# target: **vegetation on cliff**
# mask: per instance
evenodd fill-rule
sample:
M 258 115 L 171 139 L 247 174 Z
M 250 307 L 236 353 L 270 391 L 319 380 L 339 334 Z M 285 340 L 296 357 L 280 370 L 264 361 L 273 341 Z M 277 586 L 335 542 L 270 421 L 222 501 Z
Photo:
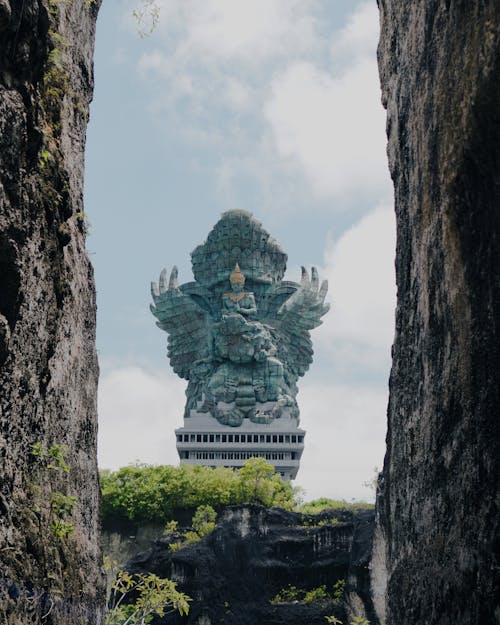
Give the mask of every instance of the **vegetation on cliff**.
M 123 519 L 134 521 L 166 522 L 172 517 L 174 510 L 194 508 L 203 505 L 209 505 L 214 507 L 244 503 L 259 503 L 268 507 L 277 506 L 290 510 L 296 505 L 295 492 L 290 483 L 283 482 L 271 466 L 263 458 L 252 458 L 238 471 L 222 467 L 214 469 L 204 466 L 181 465 L 177 467 L 173 466 L 154 466 L 136 465 L 124 467 L 115 472 L 101 471 L 102 507 L 103 519 Z
M 288 510 L 294 510 L 307 514 L 316 514 L 328 509 L 357 509 L 372 508 L 372 504 L 360 503 L 350 503 L 323 498 L 303 504 L 300 500 L 300 489 L 282 480 L 271 465 L 261 458 L 250 458 L 240 470 L 233 470 L 229 468 L 185 465 L 175 466 L 163 465 L 159 466 L 133 465 L 122 468 L 114 472 L 107 470 L 101 471 L 100 477 L 102 493 L 102 520 L 126 520 L 136 522 L 153 522 L 164 523 L 172 519 L 175 509 L 194 509 L 200 506 L 216 507 L 246 503 L 258 503 L 267 507 L 278 506 Z

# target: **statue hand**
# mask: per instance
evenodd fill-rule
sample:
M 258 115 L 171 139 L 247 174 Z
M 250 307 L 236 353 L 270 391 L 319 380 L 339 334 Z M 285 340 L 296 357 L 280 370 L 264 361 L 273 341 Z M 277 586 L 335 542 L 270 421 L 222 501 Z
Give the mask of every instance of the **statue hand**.
M 167 287 L 167 270 L 164 268 L 161 272 L 159 280 L 159 287 L 155 282 L 151 282 L 151 292 L 153 299 L 155 303 L 166 293 L 171 292 L 175 292 L 179 290 L 178 281 L 178 268 L 175 266 L 173 266 L 170 276 L 169 281 Z
M 325 279 L 319 286 L 319 279 L 317 269 L 312 266 L 310 278 L 306 269 L 302 266 L 302 274 L 300 286 L 296 291 L 279 309 L 278 313 L 279 317 L 289 312 L 314 311 L 317 313 L 318 319 L 329 310 L 329 304 L 324 304 L 324 300 L 328 289 L 328 283 Z

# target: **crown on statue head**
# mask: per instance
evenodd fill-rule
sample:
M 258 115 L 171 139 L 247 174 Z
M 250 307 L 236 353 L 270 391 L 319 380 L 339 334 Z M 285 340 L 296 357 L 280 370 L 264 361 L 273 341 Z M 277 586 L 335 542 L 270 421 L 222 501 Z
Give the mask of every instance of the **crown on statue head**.
M 230 276 L 230 281 L 233 285 L 233 283 L 237 283 L 244 284 L 245 282 L 245 278 L 242 272 L 241 271 L 238 263 L 237 262 L 233 271 Z

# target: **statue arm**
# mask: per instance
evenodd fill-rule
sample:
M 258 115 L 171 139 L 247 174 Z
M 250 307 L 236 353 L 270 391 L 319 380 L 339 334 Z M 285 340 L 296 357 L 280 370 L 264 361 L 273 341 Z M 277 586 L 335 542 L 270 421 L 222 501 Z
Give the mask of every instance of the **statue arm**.
M 244 299 L 249 300 L 245 302 L 246 306 L 239 306 L 239 312 L 240 312 L 246 315 L 253 315 L 257 313 L 257 309 L 255 299 L 253 295 L 249 295 Z
M 285 320 L 288 318 L 299 325 L 301 328 L 309 330 L 318 326 L 322 323 L 320 318 L 329 310 L 330 305 L 324 302 L 328 289 L 328 283 L 325 279 L 320 286 L 318 273 L 316 268 L 312 266 L 310 278 L 306 269 L 302 266 L 302 273 L 301 282 L 298 288 L 282 305 L 278 311 L 278 318 Z
M 191 370 L 196 363 L 201 360 L 206 362 L 210 355 L 209 337 L 210 331 L 210 315 L 198 305 L 194 299 L 188 294 L 184 293 L 178 284 L 178 270 L 174 266 L 167 283 L 167 273 L 165 269 L 160 274 L 159 284 L 152 283 L 151 290 L 154 303 L 151 307 L 151 311 L 157 319 L 157 325 L 168 333 L 168 354 L 174 371 L 184 378 L 189 379 Z

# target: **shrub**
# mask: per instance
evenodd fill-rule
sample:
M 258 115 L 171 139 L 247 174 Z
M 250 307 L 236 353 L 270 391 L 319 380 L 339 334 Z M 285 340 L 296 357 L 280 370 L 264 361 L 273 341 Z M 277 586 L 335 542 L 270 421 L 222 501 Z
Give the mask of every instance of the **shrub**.
M 326 584 L 321 586 L 307 591 L 304 597 L 304 603 L 311 603 L 315 602 L 326 601 L 330 599 L 330 596 L 326 588 Z
M 171 466 L 157 466 L 135 465 L 124 467 L 115 472 L 107 470 L 101 471 L 100 478 L 102 493 L 102 508 L 103 521 L 110 518 L 125 519 L 132 521 L 150 521 L 164 523 L 171 519 L 174 510 L 181 508 L 195 508 L 202 505 L 214 507 L 222 505 L 246 503 L 260 503 L 267 506 L 280 506 L 291 510 L 295 506 L 294 491 L 290 483 L 283 482 L 271 465 L 261 458 L 250 458 L 240 470 L 219 467 L 214 469 L 203 466 L 181 465 L 177 467 Z
M 374 504 L 363 502 L 354 502 L 350 503 L 343 500 L 334 500 L 327 498 L 321 498 L 305 503 L 298 507 L 297 510 L 305 514 L 317 514 L 325 510 L 336 509 L 358 510 L 369 509 L 374 509 Z
M 280 590 L 271 601 L 272 604 L 283 603 L 287 603 L 295 601 L 298 601 L 300 596 L 303 595 L 303 591 L 299 590 L 296 586 L 290 585 L 289 586 Z

